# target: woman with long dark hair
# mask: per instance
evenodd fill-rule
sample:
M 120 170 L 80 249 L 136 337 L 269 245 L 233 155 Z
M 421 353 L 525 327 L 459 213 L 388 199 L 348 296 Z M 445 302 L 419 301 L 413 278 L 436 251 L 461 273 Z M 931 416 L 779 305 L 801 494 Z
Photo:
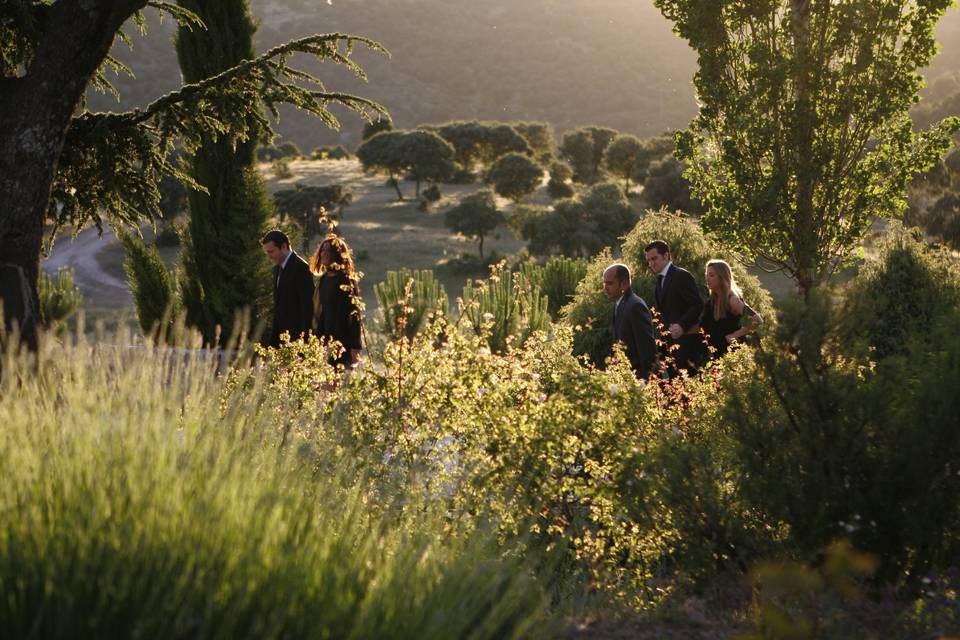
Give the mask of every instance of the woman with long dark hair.
M 743 300 L 741 292 L 735 281 L 728 263 L 722 260 L 712 260 L 707 263 L 705 270 L 705 279 L 710 294 L 704 305 L 700 323 L 713 357 L 720 357 L 726 353 L 730 345 L 752 331 L 763 322 L 762 317 L 748 306 Z
M 360 274 L 355 270 L 351 249 L 344 239 L 336 234 L 330 233 L 321 241 L 310 262 L 311 271 L 320 277 L 314 293 L 313 333 L 323 341 L 337 341 L 345 351 L 331 363 L 349 368 L 355 366 L 359 361 L 362 348 L 362 303 L 359 286 Z

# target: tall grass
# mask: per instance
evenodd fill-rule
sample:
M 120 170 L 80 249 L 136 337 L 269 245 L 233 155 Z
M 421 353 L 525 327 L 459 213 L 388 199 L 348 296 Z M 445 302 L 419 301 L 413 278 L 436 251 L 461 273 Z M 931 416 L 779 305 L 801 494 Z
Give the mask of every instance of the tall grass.
M 535 635 L 544 631 L 541 592 L 517 561 L 507 560 L 494 542 L 484 534 L 454 535 L 443 512 L 411 496 L 403 509 L 387 510 L 344 461 L 332 460 L 315 437 L 314 410 L 272 391 L 259 367 L 244 361 L 244 385 L 225 385 L 215 363 L 184 351 L 128 345 L 132 338 L 121 334 L 113 344 L 93 346 L 81 340 L 64 346 L 47 341 L 36 355 L 5 353 L 0 373 L 0 627 L 5 637 L 322 638 L 497 638 Z

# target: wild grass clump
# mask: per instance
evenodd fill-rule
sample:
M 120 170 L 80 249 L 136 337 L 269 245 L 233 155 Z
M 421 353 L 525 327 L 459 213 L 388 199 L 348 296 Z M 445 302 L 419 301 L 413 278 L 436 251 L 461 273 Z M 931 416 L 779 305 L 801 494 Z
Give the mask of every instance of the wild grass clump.
M 462 536 L 443 511 L 413 493 L 388 499 L 360 481 L 355 465 L 325 447 L 312 410 L 327 400 L 318 393 L 309 401 L 276 390 L 267 367 L 238 362 L 228 384 L 216 374 L 217 363 L 185 350 L 153 349 L 120 336 L 112 345 L 46 343 L 37 356 L 6 354 L 0 382 L 0 474 L 0 628 L 12 637 L 25 637 L 492 638 L 530 636 L 543 629 L 541 591 L 518 560 L 510 560 L 480 527 Z

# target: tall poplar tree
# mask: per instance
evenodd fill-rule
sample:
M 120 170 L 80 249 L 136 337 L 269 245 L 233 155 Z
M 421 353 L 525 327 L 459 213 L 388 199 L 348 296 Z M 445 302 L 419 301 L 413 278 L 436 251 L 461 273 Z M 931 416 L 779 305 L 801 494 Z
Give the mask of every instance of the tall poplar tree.
M 269 271 L 259 243 L 271 210 L 264 183 L 256 169 L 255 150 L 263 132 L 254 118 L 249 116 L 247 125 L 253 135 L 240 143 L 207 134 L 188 163 L 188 174 L 207 190 L 188 189 L 189 222 L 183 250 L 181 290 L 188 323 L 200 329 L 206 342 L 213 342 L 219 325 L 222 340 L 229 339 L 237 313 L 250 309 L 252 323 L 267 316 Z M 181 26 L 176 37 L 176 48 L 184 82 L 195 83 L 214 76 L 244 61 L 255 57 L 253 40 L 256 28 L 247 0 L 177 0 L 180 6 L 195 13 L 207 27 L 203 30 Z
M 923 83 L 920 73 L 936 52 L 935 26 L 952 0 L 653 0 L 698 55 L 699 69 L 693 81 L 702 108 L 688 130 L 678 137 L 677 157 L 690 163 L 687 173 L 696 196 L 707 208 L 702 224 L 760 264 L 789 273 L 805 295 L 852 255 L 875 219 L 897 216 L 905 210 L 908 180 L 934 164 L 950 144 L 950 134 L 958 129 L 957 119 L 948 119 L 926 132 L 914 133 L 908 113 Z

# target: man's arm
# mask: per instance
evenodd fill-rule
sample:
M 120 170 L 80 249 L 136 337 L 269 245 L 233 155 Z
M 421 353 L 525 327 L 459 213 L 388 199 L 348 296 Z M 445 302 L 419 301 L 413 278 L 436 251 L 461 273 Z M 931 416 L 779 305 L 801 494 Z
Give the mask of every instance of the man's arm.
M 676 275 L 679 276 L 677 280 L 677 293 L 680 298 L 684 310 L 677 323 L 686 332 L 699 323 L 703 307 L 703 301 L 697 284 L 692 274 L 686 271 L 678 271 Z
M 629 319 L 629 328 L 636 346 L 640 363 L 638 374 L 643 378 L 648 377 L 656 358 L 656 343 L 651 314 L 648 308 L 642 301 L 638 301 L 630 310 Z
M 298 329 L 304 338 L 308 336 L 312 327 L 313 313 L 313 299 L 315 286 L 314 285 L 313 277 L 308 267 L 304 264 L 302 269 L 298 269 L 297 279 L 295 286 L 297 321 L 299 325 Z

